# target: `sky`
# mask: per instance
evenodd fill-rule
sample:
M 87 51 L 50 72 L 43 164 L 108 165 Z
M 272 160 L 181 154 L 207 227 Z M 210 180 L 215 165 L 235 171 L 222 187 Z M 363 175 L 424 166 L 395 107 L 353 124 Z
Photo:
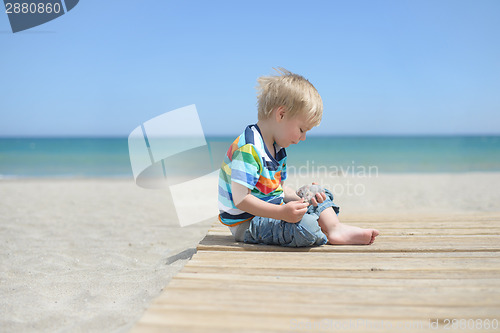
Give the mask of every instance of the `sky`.
M 247 125 L 257 122 L 255 85 L 259 76 L 273 74 L 273 67 L 282 67 L 302 75 L 315 85 L 325 103 L 322 124 L 311 130 L 310 135 L 383 135 L 500 134 L 500 0 L 442 0 L 264 1 L 81 0 L 73 10 L 54 20 L 23 32 L 12 33 L 5 10 L 0 13 L 0 136 L 126 136 L 142 123 L 166 112 L 195 103 L 205 135 L 239 135 Z

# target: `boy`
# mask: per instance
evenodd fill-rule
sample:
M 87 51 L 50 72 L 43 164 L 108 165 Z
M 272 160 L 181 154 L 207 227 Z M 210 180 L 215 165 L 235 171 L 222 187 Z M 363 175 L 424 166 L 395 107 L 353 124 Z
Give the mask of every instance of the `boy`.
M 340 223 L 337 216 L 340 208 L 333 203 L 333 196 L 328 190 L 317 194 L 310 205 L 302 200 L 292 189 L 284 186 L 286 176 L 286 147 L 306 140 L 306 132 L 320 124 L 323 108 L 321 97 L 312 84 L 301 76 L 280 68 L 278 76 L 266 76 L 258 78 L 258 124 L 248 126 L 243 133 L 232 143 L 223 161 L 219 175 L 219 220 L 229 227 L 236 240 L 251 243 L 260 243 L 296 247 L 322 245 L 326 243 L 335 244 L 372 244 L 379 232 L 374 229 L 363 229 Z

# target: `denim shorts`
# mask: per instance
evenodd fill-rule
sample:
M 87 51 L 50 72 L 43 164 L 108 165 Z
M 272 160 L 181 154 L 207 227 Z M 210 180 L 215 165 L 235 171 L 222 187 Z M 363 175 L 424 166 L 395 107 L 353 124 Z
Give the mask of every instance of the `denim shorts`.
M 282 220 L 255 216 L 252 220 L 245 222 L 238 226 L 230 228 L 237 241 L 243 241 L 246 243 L 276 245 L 291 247 L 306 247 L 323 245 L 327 243 L 327 238 L 319 226 L 318 221 L 320 214 L 326 209 L 332 207 L 337 215 L 340 209 L 333 201 L 333 194 L 329 191 L 325 189 L 326 199 L 316 207 L 312 205 L 309 206 L 306 213 L 300 222 L 296 223 L 289 223 Z

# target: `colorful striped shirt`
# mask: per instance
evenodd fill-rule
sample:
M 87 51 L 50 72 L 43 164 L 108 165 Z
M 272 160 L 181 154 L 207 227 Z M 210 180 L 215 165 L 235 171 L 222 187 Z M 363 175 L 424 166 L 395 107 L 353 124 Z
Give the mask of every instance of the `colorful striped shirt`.
M 218 199 L 219 213 L 219 220 L 224 224 L 230 226 L 234 226 L 253 218 L 253 215 L 237 208 L 234 203 L 232 195 L 231 182 L 233 181 L 246 187 L 251 190 L 251 194 L 264 201 L 274 204 L 283 204 L 284 193 L 280 182 L 285 180 L 287 176 L 286 171 L 286 152 L 284 148 L 280 147 L 275 143 L 273 147 L 275 153 L 275 157 L 270 153 L 263 140 L 259 127 L 256 125 L 250 125 L 245 130 L 231 145 L 228 150 L 221 167 L 219 174 Z

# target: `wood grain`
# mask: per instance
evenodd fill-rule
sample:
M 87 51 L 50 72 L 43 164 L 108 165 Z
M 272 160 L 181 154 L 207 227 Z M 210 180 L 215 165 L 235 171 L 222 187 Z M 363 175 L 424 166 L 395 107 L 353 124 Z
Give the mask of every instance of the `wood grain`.
M 314 248 L 296 249 L 272 246 L 236 243 L 227 228 L 216 222 L 198 246 L 197 252 L 146 311 L 131 332 L 379 332 L 471 332 L 486 331 L 475 326 L 480 320 L 500 321 L 500 214 L 483 214 L 470 216 L 363 216 L 346 218 L 352 224 L 380 229 L 381 234 L 372 246 L 336 246 L 326 245 Z M 453 331 L 446 319 L 474 319 L 476 323 Z M 491 326 L 487 332 L 500 332 L 499 328 Z

